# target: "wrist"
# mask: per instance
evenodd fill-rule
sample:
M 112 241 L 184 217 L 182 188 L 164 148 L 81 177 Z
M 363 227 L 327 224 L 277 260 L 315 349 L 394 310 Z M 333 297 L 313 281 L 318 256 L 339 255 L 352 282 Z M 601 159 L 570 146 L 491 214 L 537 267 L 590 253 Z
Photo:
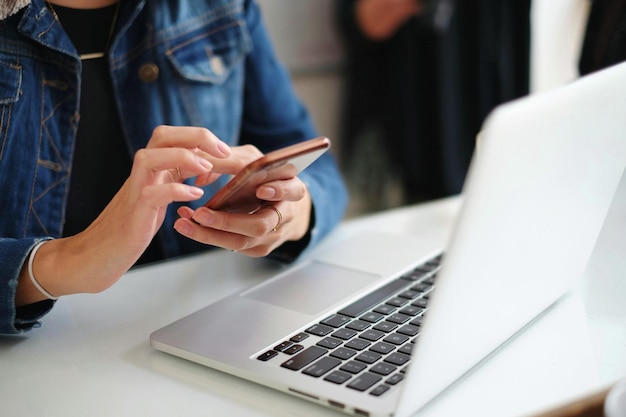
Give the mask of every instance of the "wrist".
M 44 296 L 48 299 L 53 300 L 53 301 L 59 299 L 49 292 L 40 284 L 35 276 L 33 267 L 34 261 L 35 256 L 38 251 L 47 241 L 43 241 L 36 244 L 31 251 L 28 259 L 27 266 L 27 270 L 29 279 L 32 285 Z
M 34 260 L 39 250 L 47 241 L 41 241 L 32 248 L 23 266 L 18 279 L 18 283 L 15 296 L 15 303 L 17 307 L 30 304 L 48 299 L 57 299 L 46 291 L 34 275 Z

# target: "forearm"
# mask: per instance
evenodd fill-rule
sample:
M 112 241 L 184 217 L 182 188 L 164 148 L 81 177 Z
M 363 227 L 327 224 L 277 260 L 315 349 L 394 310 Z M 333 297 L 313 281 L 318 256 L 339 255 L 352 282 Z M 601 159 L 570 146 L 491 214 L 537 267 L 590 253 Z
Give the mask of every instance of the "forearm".
M 45 292 L 55 297 L 79 293 L 95 293 L 105 290 L 115 283 L 132 265 L 132 257 L 121 261 L 121 257 L 114 256 L 115 248 L 107 248 L 106 244 L 96 245 L 86 242 L 86 237 L 79 235 L 73 237 L 46 241 L 32 257 L 32 251 L 20 272 L 15 295 L 15 305 L 19 307 L 47 299 L 46 294 L 37 288 L 35 283 L 42 287 Z M 31 261 L 31 268 L 27 267 Z

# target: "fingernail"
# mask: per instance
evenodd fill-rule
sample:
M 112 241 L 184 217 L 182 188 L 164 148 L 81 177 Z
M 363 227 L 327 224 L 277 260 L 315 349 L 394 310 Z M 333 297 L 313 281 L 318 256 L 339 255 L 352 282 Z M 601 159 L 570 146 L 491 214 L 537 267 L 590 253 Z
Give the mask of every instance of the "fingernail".
M 200 165 L 204 168 L 208 170 L 212 170 L 213 166 L 209 161 L 203 158 L 199 157 L 197 157 L 197 159 Z
M 225 143 L 221 141 L 218 141 L 217 143 L 217 147 L 220 152 L 221 152 L 223 156 L 229 156 L 231 153 L 230 147 Z
M 193 231 L 193 228 L 185 221 L 179 221 L 174 224 L 174 229 L 183 235 L 191 235 Z
M 196 187 L 190 187 L 189 191 L 192 196 L 196 197 L 200 197 L 204 194 L 204 190 L 202 188 Z
M 273 198 L 276 194 L 276 192 L 273 188 L 269 187 L 263 187 L 258 190 L 258 194 L 257 196 L 262 199 L 269 199 Z

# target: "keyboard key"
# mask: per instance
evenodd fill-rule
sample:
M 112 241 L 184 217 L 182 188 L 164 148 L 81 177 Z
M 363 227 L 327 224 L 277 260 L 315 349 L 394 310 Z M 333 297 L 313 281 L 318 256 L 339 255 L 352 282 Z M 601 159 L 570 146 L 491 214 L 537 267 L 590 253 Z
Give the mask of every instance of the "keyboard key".
M 386 335 L 384 334 L 386 333 L 376 330 L 367 330 L 365 331 L 358 336 L 361 338 L 371 341 L 376 341 Z
M 397 279 L 374 291 L 339 311 L 338 313 L 355 318 L 359 316 L 374 306 L 378 304 L 387 298 L 406 286 L 407 282 L 401 279 Z
M 368 372 L 360 375 L 355 378 L 351 383 L 347 385 L 350 388 L 360 391 L 364 391 L 368 389 L 381 380 L 382 378 L 379 376 Z
M 361 331 L 367 329 L 371 324 L 367 322 L 359 320 L 357 320 L 353 322 L 346 325 L 346 328 L 353 329 L 351 330 Z
M 418 334 L 420 331 L 420 327 L 409 324 L 406 325 L 397 330 L 398 333 L 410 336 L 414 336 Z
M 328 350 L 317 346 L 310 346 L 295 356 L 281 364 L 281 368 L 282 367 L 293 370 L 299 370 L 317 359 L 323 355 L 328 352 Z
M 389 343 L 396 345 L 400 345 L 406 342 L 409 338 L 408 336 L 396 333 L 393 333 L 384 338 L 383 341 Z
M 428 300 L 424 298 L 419 298 L 411 303 L 411 305 L 422 308 L 426 308 L 428 303 Z
M 331 349 L 331 350 L 335 348 L 341 344 L 342 342 L 341 340 L 330 337 L 326 337 L 318 342 L 317 345 L 326 348 Z
M 376 396 L 380 396 L 390 389 L 390 387 L 388 385 L 382 384 L 380 385 L 379 385 L 371 391 L 370 392 L 371 395 Z
M 393 306 L 388 304 L 382 304 L 373 309 L 373 311 L 382 314 L 387 315 L 391 313 L 397 309 Z
M 357 352 L 354 350 L 341 347 L 335 350 L 330 353 L 330 356 L 344 360 L 349 358 L 355 355 Z
M 346 342 L 344 346 L 350 348 L 360 351 L 366 348 L 371 345 L 371 342 L 358 338 L 356 338 Z
M 360 320 L 366 321 L 371 323 L 375 323 L 383 319 L 385 315 L 378 313 L 374 312 L 370 312 L 370 313 L 365 314 L 360 317 Z
M 283 349 L 283 353 L 290 355 L 296 354 L 297 353 L 301 351 L 304 347 L 302 345 L 298 344 L 295 344 L 284 350 Z
M 416 316 L 424 311 L 424 309 L 416 306 L 410 305 L 400 310 L 399 313 L 411 316 Z
M 409 289 L 397 295 L 400 297 L 408 299 L 413 299 L 420 295 L 422 293 L 421 292 L 411 289 Z
M 306 368 L 303 372 L 305 374 L 316 377 L 320 377 L 328 372 L 335 367 L 341 363 L 341 361 L 337 359 L 329 357 L 324 357 Z
M 395 346 L 391 344 L 383 342 L 379 342 L 370 348 L 370 350 L 378 353 L 385 354 L 389 353 L 395 349 Z
M 414 344 L 412 343 L 409 343 L 405 344 L 396 351 L 402 353 L 409 355 L 411 355 L 414 347 Z
M 270 351 L 265 352 L 257 357 L 258 360 L 263 361 L 267 361 L 278 355 L 278 352 L 273 350 L 268 350 Z
M 387 321 L 385 321 L 375 325 L 373 328 L 374 330 L 378 330 L 383 332 L 388 333 L 392 331 L 398 327 L 398 325 Z
M 330 326 L 336 328 L 338 328 L 349 322 L 352 318 L 342 315 L 338 314 L 334 314 L 334 315 L 327 318 L 321 321 L 322 324 Z
M 388 316 L 387 320 L 394 323 L 398 324 L 402 324 L 406 322 L 412 318 L 413 317 L 404 314 L 398 313 Z
M 394 372 L 397 368 L 397 367 L 391 364 L 383 362 L 379 362 L 370 368 L 371 372 L 385 376 L 389 375 Z
M 333 337 L 344 340 L 348 340 L 358 334 L 359 333 L 355 331 L 350 329 L 344 329 L 339 329 L 333 333 L 332 334 Z
M 421 281 L 424 283 L 431 286 L 434 285 L 436 277 L 436 274 L 434 274 L 432 275 L 424 280 L 425 281 Z
M 377 361 L 382 357 L 380 354 L 373 352 L 369 351 L 365 351 L 356 356 L 355 359 L 356 360 L 369 364 L 375 363 Z
M 433 286 L 422 282 L 415 285 L 410 288 L 411 291 L 422 292 L 422 293 L 428 291 Z
M 331 327 L 321 324 L 314 324 L 306 330 L 306 332 L 320 337 L 325 336 L 332 332 L 334 329 Z
M 305 333 L 299 333 L 299 334 L 292 336 L 289 340 L 295 343 L 298 343 L 304 340 L 309 337 L 309 335 Z
M 395 297 L 393 298 L 388 300 L 387 299 L 386 304 L 392 305 L 390 306 L 400 307 L 407 303 L 409 299 L 400 297 Z
M 404 379 L 404 375 L 400 373 L 396 373 L 390 377 L 385 381 L 386 383 L 391 385 L 395 385 L 402 381 Z
M 324 378 L 324 380 L 337 384 L 342 384 L 348 380 L 352 377 L 351 375 L 344 372 L 338 371 L 334 371 Z
M 405 364 L 410 360 L 410 356 L 405 354 L 394 352 L 387 356 L 384 360 L 386 362 L 391 363 L 398 366 L 401 366 Z
M 274 347 L 274 350 L 277 351 L 281 352 L 292 345 L 293 345 L 293 342 L 289 341 L 285 341 Z
M 413 320 L 409 322 L 409 324 L 417 326 L 421 326 L 422 325 L 423 317 L 424 316 L 420 316 L 413 319 Z
M 349 361 L 341 366 L 340 369 L 347 372 L 354 374 L 356 374 L 362 371 L 367 368 L 367 364 L 361 362 L 353 361 Z

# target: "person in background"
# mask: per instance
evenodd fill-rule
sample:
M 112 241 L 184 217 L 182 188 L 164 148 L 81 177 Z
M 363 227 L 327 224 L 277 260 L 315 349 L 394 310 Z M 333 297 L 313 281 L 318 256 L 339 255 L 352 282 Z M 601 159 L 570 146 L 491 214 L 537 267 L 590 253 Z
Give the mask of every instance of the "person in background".
M 529 21 L 530 0 L 338 0 L 336 4 L 337 26 L 346 50 L 345 83 L 345 101 L 343 105 L 341 165 L 346 172 L 348 183 L 364 194 L 371 210 L 425 201 L 460 193 L 473 151 L 476 136 L 487 114 L 498 104 L 527 94 L 529 89 L 528 76 L 530 26 Z M 390 184 L 399 184 L 400 196 L 389 194 Z
M 253 257 L 269 257 L 289 263 L 318 242 L 341 220 L 347 203 L 347 192 L 333 156 L 328 152 L 296 177 L 268 182 L 257 189 L 257 196 L 269 203 L 253 214 L 221 212 L 201 207 L 230 175 L 268 151 L 318 136 L 308 113 L 294 93 L 287 73 L 275 56 L 258 6 L 254 0 L 53 0 L 10 0 L 0 3 L 0 305 L 0 334 L 20 334 L 40 325 L 40 319 L 52 309 L 58 296 L 105 291 L 132 267 L 218 247 L 234 250 Z
M 579 74 L 583 76 L 619 63 L 626 61 L 626 0 L 616 0 L 608 2 L 598 1 L 592 1 L 586 26 L 585 34 L 581 50 L 579 64 Z

